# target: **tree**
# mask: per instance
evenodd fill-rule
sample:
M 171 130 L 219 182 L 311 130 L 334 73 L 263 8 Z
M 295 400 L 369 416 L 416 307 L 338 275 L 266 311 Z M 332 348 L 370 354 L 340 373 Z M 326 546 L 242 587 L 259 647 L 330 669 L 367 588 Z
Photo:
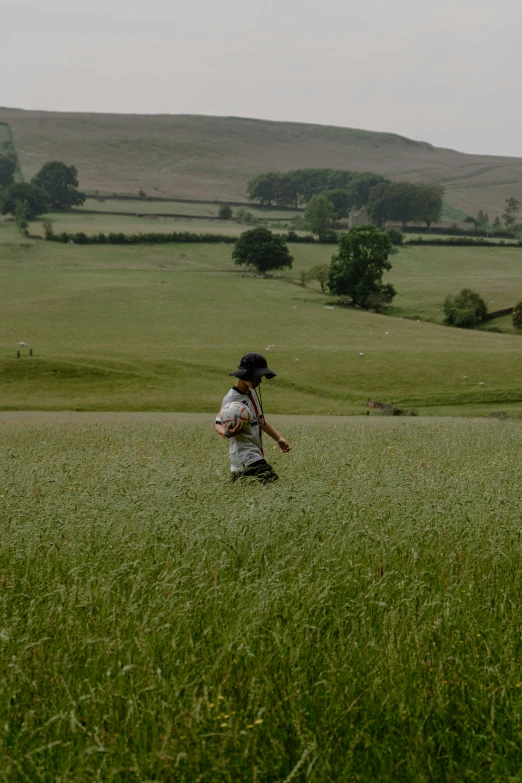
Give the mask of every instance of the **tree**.
M 284 173 L 279 175 L 278 188 L 276 195 L 276 203 L 281 206 L 288 206 L 292 205 L 296 209 L 299 203 L 302 198 L 302 188 L 299 170 Z
M 219 211 L 219 218 L 224 220 L 228 220 L 232 218 L 233 214 L 232 208 L 228 205 L 224 204 L 220 206 Z
M 393 267 L 388 259 L 392 246 L 389 236 L 372 225 L 362 225 L 355 227 L 340 236 L 338 253 L 332 257 L 329 273 L 328 284 L 331 292 L 336 295 L 350 297 L 355 305 L 367 307 L 378 297 L 383 301 L 390 302 L 397 293 L 391 284 L 383 284 L 382 279 L 383 273 Z
M 269 172 L 267 173 L 258 175 L 250 179 L 247 186 L 247 193 L 250 201 L 257 201 L 263 205 L 270 205 L 276 201 L 279 190 L 280 184 L 279 180 L 280 176 L 278 172 Z
M 519 200 L 513 197 L 506 199 L 505 204 L 505 210 L 502 216 L 505 224 L 507 228 L 512 230 L 516 228 L 517 220 L 521 205 Z
M 310 268 L 306 274 L 306 280 L 311 281 L 317 281 L 321 287 L 321 291 L 324 295 L 327 291 L 329 274 L 329 265 L 324 263 L 319 263 Z
M 493 223 L 493 229 L 496 230 L 500 230 L 502 226 L 499 216 L 497 215 L 494 220 Z
M 426 224 L 430 231 L 432 222 L 440 221 L 443 207 L 443 200 L 444 190 L 443 186 L 428 184 L 419 184 L 413 186 L 416 192 L 415 199 L 415 219 L 423 220 Z
M 357 174 L 353 177 L 348 188 L 351 195 L 353 208 L 357 209 L 361 209 L 367 206 L 372 188 L 381 183 L 390 181 L 381 175 L 368 172 L 365 173 Z
M 14 183 L 14 176 L 16 169 L 16 160 L 10 156 L 2 155 L 0 153 L 0 187 L 8 187 Z
M 54 232 L 53 223 L 50 219 L 47 219 L 42 222 L 42 227 L 43 227 L 46 240 L 52 240 L 54 236 Z
M 35 176 L 32 180 L 32 184 L 42 188 L 48 195 L 50 209 L 69 209 L 73 206 L 83 205 L 85 198 L 85 194 L 77 190 L 78 184 L 77 169 L 73 166 L 68 166 L 64 163 L 60 161 L 52 161 L 45 164 Z
M 484 231 L 489 228 L 489 214 L 482 210 L 479 210 L 476 217 L 474 222 L 476 226 L 479 230 Z
M 15 223 L 19 231 L 22 236 L 27 237 L 28 235 L 29 224 L 28 219 L 28 208 L 26 203 L 22 201 L 17 201 L 13 214 Z
M 330 229 L 334 214 L 332 205 L 328 199 L 324 194 L 316 194 L 311 199 L 307 205 L 305 213 L 305 220 L 308 224 L 313 234 L 316 234 L 321 239 L 327 236 Z
M 326 190 L 324 194 L 332 206 L 335 219 L 341 219 L 347 217 L 349 211 L 352 203 L 352 197 L 348 190 L 344 189 L 337 188 Z
M 388 220 L 401 222 L 405 226 L 407 222 L 416 219 L 417 197 L 416 186 L 410 183 L 381 182 L 371 189 L 367 205 L 368 212 L 374 223 L 380 228 Z
M 48 208 L 48 195 L 43 189 L 32 184 L 19 182 L 12 185 L 7 189 L 2 205 L 2 214 L 15 214 L 19 201 L 25 205 L 27 213 L 26 218 L 30 220 L 45 212 Z
M 469 289 L 462 289 L 459 293 L 453 296 L 448 295 L 444 301 L 445 323 L 462 328 L 473 328 L 485 319 L 487 312 L 487 306 L 483 298 L 477 293 Z
M 235 245 L 232 255 L 235 264 L 240 265 L 252 266 L 262 274 L 272 270 L 287 267 L 291 268 L 293 260 L 283 239 L 266 228 L 259 227 L 242 233 Z
M 522 330 L 522 301 L 515 306 L 512 316 L 512 323 L 514 328 L 519 331 Z
M 403 182 L 396 182 L 382 181 L 371 188 L 367 204 L 369 214 L 376 225 L 381 226 L 388 220 L 401 222 L 405 226 L 409 221 L 420 220 L 425 221 L 429 229 L 433 221 L 439 220 L 442 212 L 444 190 L 440 185 L 418 184 Z

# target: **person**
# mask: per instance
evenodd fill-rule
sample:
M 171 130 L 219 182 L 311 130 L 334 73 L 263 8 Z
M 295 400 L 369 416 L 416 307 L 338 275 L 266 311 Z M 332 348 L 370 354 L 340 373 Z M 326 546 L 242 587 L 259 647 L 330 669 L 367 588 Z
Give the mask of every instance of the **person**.
M 260 400 L 260 395 L 256 392 L 263 378 L 272 379 L 277 374 L 269 369 L 265 357 L 256 353 L 247 353 L 241 360 L 237 369 L 230 374 L 238 379 L 235 385 L 223 399 L 222 405 L 233 402 L 242 402 L 250 412 L 250 421 L 244 424 L 240 422 L 233 428 L 225 430 L 219 415 L 216 417 L 215 428 L 219 435 L 226 439 L 230 439 L 230 456 L 232 481 L 249 476 L 265 484 L 277 480 L 278 476 L 270 465 L 265 461 L 261 434 L 265 433 L 278 443 L 283 453 L 290 451 L 290 445 L 264 417 Z

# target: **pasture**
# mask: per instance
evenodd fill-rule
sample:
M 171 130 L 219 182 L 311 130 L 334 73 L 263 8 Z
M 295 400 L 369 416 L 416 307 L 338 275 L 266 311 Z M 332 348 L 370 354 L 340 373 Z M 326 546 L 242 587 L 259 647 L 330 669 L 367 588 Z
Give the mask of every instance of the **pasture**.
M 228 385 L 227 376 L 243 353 L 275 345 L 268 357 L 280 377 L 265 389 L 271 412 L 309 414 L 365 414 L 367 398 L 388 400 L 426 414 L 456 413 L 467 415 L 505 410 L 517 415 L 522 409 L 520 336 L 448 329 L 435 323 L 417 322 L 416 317 L 441 319 L 444 295 L 467 284 L 488 295 L 490 307 L 503 307 L 519 299 L 521 249 L 405 248 L 394 258 L 390 278 L 400 292 L 393 311 L 404 319 L 340 308 L 324 309 L 330 300 L 313 287 L 301 288 L 297 279 L 300 270 L 330 258 L 334 246 L 293 245 L 294 269 L 282 279 L 246 278 L 231 262 L 230 245 L 187 244 L 152 246 L 74 246 L 20 239 L 11 223 L 0 223 L 0 302 L 3 328 L 0 338 L 0 406 L 4 409 L 45 409 L 213 411 Z M 35 356 L 15 359 L 20 340 L 33 348 Z
M 201 202 L 195 203 L 180 201 L 156 201 L 141 199 L 101 199 L 88 197 L 82 207 L 77 208 L 79 212 L 86 210 L 95 210 L 102 213 L 123 212 L 133 215 L 162 214 L 169 215 L 196 216 L 202 218 L 218 219 L 220 204 L 213 202 Z M 272 208 L 264 208 L 258 205 L 244 203 L 242 208 L 252 213 L 254 217 L 268 220 L 282 218 L 290 219 L 302 213 L 302 211 Z M 232 206 L 233 211 L 237 212 L 240 207 Z
M 31 234 L 45 236 L 41 221 L 47 218 L 52 220 L 54 232 L 58 234 L 64 231 L 68 233 L 84 232 L 89 235 L 99 233 L 118 233 L 135 234 L 152 232 L 165 233 L 179 232 L 208 233 L 238 236 L 249 227 L 236 222 L 209 218 L 189 218 L 154 217 L 143 214 L 138 215 L 82 214 L 79 210 L 68 213 L 54 213 L 42 216 L 39 220 L 31 222 Z M 275 232 L 285 231 L 284 224 L 275 224 L 269 228 Z
M 213 432 L 213 416 L 150 414 L 5 414 L 0 414 L 2 432 L 0 506 L 2 517 L 0 655 L 0 780 L 51 783 L 85 780 L 122 781 L 349 781 L 410 783 L 519 780 L 522 749 L 521 604 L 522 579 L 520 423 L 491 421 L 347 419 L 340 421 L 281 418 L 276 422 L 294 448 L 284 456 L 271 444 L 267 453 L 282 478 L 277 486 L 228 485 L 226 445 Z

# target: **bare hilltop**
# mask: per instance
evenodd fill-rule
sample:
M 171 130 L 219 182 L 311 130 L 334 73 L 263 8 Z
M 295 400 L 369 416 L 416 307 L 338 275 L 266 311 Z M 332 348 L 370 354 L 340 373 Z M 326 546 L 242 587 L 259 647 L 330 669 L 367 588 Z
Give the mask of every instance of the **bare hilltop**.
M 247 179 L 260 172 L 309 167 L 327 167 L 377 172 L 398 180 L 433 182 L 445 185 L 447 202 L 469 214 L 476 214 L 479 208 L 488 211 L 491 217 L 502 212 L 504 200 L 512 195 L 522 200 L 522 158 L 467 154 L 392 134 L 312 124 L 280 122 L 232 117 L 215 117 L 188 115 L 131 115 L 32 111 L 0 108 L 0 121 L 9 125 L 18 154 L 23 176 L 29 179 L 46 161 L 60 159 L 78 166 L 81 188 L 90 191 L 136 194 L 142 188 L 148 195 L 187 199 L 244 201 Z

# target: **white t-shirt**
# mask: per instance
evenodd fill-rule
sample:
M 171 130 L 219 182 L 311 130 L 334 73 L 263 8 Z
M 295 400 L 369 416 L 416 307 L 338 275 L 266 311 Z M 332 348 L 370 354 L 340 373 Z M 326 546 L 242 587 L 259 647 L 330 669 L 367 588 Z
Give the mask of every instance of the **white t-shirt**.
M 232 471 L 240 471 L 255 462 L 264 458 L 263 454 L 261 429 L 259 422 L 263 417 L 260 403 L 255 391 L 251 388 L 250 393 L 242 393 L 234 386 L 224 398 L 221 407 L 230 402 L 241 402 L 249 409 L 251 417 L 250 422 L 244 424 L 240 434 L 230 439 L 230 459 Z M 215 422 L 222 424 L 219 413 Z

